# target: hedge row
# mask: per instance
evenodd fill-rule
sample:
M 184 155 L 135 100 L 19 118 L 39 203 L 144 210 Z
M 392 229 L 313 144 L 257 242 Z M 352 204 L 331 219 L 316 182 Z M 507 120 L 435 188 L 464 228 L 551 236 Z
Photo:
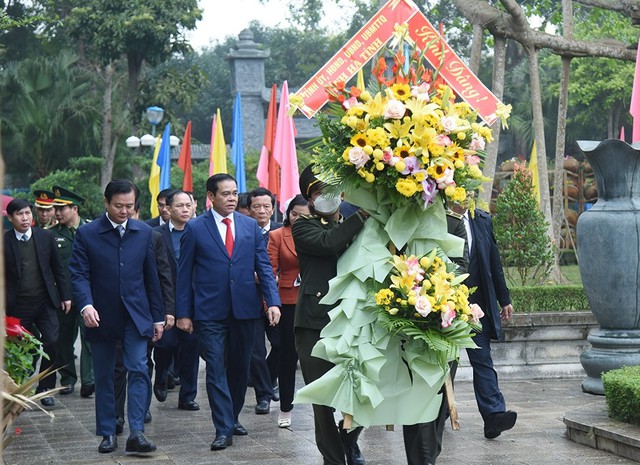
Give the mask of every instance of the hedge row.
M 510 293 L 513 307 L 515 312 L 543 312 L 566 311 L 580 311 L 589 310 L 589 305 L 585 294 L 584 289 L 581 285 L 570 285 L 566 286 L 527 286 L 510 288 Z
M 637 405 L 640 405 L 640 366 L 633 366 L 629 367 L 624 367 L 603 373 L 602 377 L 608 413 L 611 418 L 638 426 L 640 426 L 640 410 Z

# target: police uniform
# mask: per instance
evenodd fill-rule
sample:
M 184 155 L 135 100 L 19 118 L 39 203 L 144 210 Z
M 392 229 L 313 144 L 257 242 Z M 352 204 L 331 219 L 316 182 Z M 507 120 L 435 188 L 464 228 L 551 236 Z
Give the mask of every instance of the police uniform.
M 329 281 L 337 275 L 337 263 L 340 256 L 355 236 L 363 227 L 366 215 L 360 211 L 341 222 L 317 216 L 302 216 L 292 226 L 292 233 L 299 260 L 301 281 L 295 312 L 294 328 L 296 349 L 298 353 L 304 380 L 307 384 L 321 377 L 332 368 L 333 364 L 325 360 L 311 356 L 311 351 L 320 337 L 321 330 L 330 321 L 328 313 L 333 307 L 319 303 L 329 290 Z M 324 464 L 339 465 L 345 463 L 345 454 L 358 454 L 347 458 L 349 463 L 364 463 L 356 443 L 357 437 L 361 429 L 349 434 L 336 428 L 332 408 L 313 404 L 316 444 L 324 459 Z M 313 174 L 311 167 L 307 167 L 300 176 L 300 187 L 303 196 L 309 201 L 311 192 L 322 187 Z
M 71 310 L 67 313 L 59 309 L 57 313 L 60 329 L 58 347 L 58 355 L 60 379 L 60 384 L 65 387 L 60 394 L 71 394 L 78 379 L 75 363 L 74 347 L 80 327 L 81 346 L 80 363 L 81 397 L 88 397 L 93 393 L 94 389 L 93 365 L 90 344 L 84 339 L 84 323 L 78 309 L 72 301 Z M 76 230 L 87 222 L 80 217 L 77 226 L 70 226 L 59 223 L 49 229 L 55 236 L 56 245 L 68 279 L 70 283 L 70 272 L 69 267 Z M 53 207 L 78 206 L 85 200 L 76 194 L 60 186 L 53 186 Z
M 35 200 L 34 205 L 36 209 L 53 209 L 54 205 L 53 204 L 55 195 L 52 191 L 42 190 L 35 190 L 34 192 Z M 40 224 L 40 223 L 36 214 L 34 221 L 35 225 L 43 229 L 49 229 L 58 223 L 54 215 L 46 224 Z

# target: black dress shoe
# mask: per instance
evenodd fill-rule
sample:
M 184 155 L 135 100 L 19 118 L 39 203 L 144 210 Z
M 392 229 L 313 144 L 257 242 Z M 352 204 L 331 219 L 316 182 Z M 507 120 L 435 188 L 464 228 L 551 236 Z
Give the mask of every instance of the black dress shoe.
M 279 385 L 275 384 L 272 389 L 273 393 L 272 398 L 273 401 L 277 402 L 280 400 Z
M 237 422 L 234 424 L 233 435 L 242 436 L 246 435 L 249 433 L 248 432 L 244 426 L 243 426 L 238 422 Z
M 167 390 L 162 387 L 158 385 L 154 385 L 153 390 L 154 395 L 159 402 L 165 402 L 167 398 L 168 393 Z
M 173 376 L 173 379 L 174 387 L 176 386 L 180 386 L 181 384 L 180 377 L 176 376 Z
M 171 390 L 175 388 L 176 386 L 176 384 L 174 376 L 170 373 L 169 372 L 167 379 L 167 389 Z
M 142 433 L 139 433 L 134 436 L 127 439 L 126 444 L 126 453 L 131 453 L 142 454 L 154 452 L 157 448 L 155 444 L 147 440 Z
M 144 420 L 143 420 L 145 424 L 147 424 L 151 423 L 152 419 L 152 416 L 149 410 L 147 410 L 144 416 Z
M 120 417 L 116 417 L 116 434 L 121 434 L 123 433 L 125 421 L 124 418 Z
M 258 402 L 255 408 L 255 413 L 258 414 L 268 414 L 270 411 L 270 405 L 269 401 L 265 400 L 263 400 Z
M 117 448 L 117 440 L 115 435 L 105 435 L 102 440 L 98 448 L 99 453 L 109 453 L 115 451 Z
M 61 395 L 68 395 L 73 393 L 74 391 L 75 386 L 72 384 L 68 385 L 63 385 L 63 389 L 62 389 L 59 391 Z
M 81 385 L 80 394 L 82 398 L 87 398 L 91 396 L 95 391 L 95 384 L 91 383 L 93 384 L 85 384 Z
M 184 402 L 179 402 L 178 405 L 178 409 L 190 411 L 196 411 L 200 409 L 200 407 L 198 403 L 194 401 L 188 401 Z
M 233 442 L 233 438 L 232 436 L 228 438 L 223 435 L 219 435 L 221 436 L 217 436 L 211 444 L 211 450 L 213 451 L 222 450 L 229 446 L 231 446 Z
M 49 396 L 47 397 L 43 397 L 40 401 L 41 404 L 46 407 L 52 407 L 55 405 L 55 401 L 53 397 Z
M 490 439 L 498 437 L 501 433 L 510 429 L 515 425 L 517 418 L 517 413 L 513 411 L 508 411 L 504 412 L 500 412 L 489 415 L 485 420 L 484 431 L 485 438 Z

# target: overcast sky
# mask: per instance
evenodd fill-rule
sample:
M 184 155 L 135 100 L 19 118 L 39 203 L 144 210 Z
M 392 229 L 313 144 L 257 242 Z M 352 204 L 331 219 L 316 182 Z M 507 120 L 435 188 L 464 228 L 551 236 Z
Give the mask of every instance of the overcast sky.
M 197 50 L 209 45 L 210 41 L 221 40 L 230 35 L 237 36 L 241 30 L 247 27 L 252 20 L 257 20 L 268 26 L 287 26 L 289 14 L 288 6 L 289 0 L 269 0 L 268 4 L 263 5 L 257 0 L 233 0 L 229 2 L 221 9 L 219 1 L 200 0 L 199 5 L 204 11 L 202 20 L 197 23 L 197 29 L 188 35 L 191 45 Z M 325 0 L 324 4 L 326 16 L 322 23 L 326 28 L 333 24 L 340 23 L 339 18 L 345 14 L 342 8 L 336 4 L 334 0 Z M 232 8 L 234 13 L 228 11 Z

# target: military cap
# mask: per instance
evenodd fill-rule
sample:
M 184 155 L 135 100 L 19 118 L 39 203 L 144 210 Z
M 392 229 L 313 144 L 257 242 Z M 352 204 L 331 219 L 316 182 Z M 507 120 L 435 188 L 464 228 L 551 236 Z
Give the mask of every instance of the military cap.
M 53 186 L 54 199 L 53 204 L 55 206 L 78 205 L 84 201 L 84 198 L 60 186 Z
M 325 186 L 325 184 L 316 177 L 313 171 L 313 164 L 310 164 L 304 169 L 300 175 L 299 180 L 299 185 L 301 193 L 306 200 L 310 200 L 312 192 Z
M 53 203 L 55 195 L 53 192 L 45 190 L 34 190 L 35 202 L 35 208 L 43 208 L 48 209 L 53 207 Z

